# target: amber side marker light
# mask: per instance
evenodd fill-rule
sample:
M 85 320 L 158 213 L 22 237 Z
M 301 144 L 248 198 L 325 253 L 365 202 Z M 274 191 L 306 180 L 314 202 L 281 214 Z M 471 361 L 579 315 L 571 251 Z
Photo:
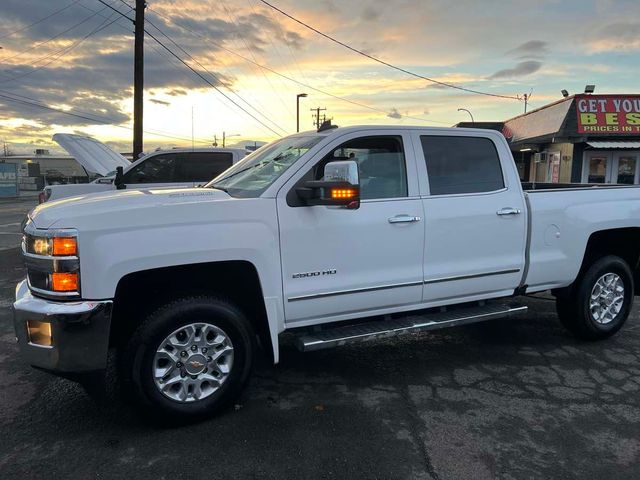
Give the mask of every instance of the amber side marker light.
M 341 188 L 335 188 L 331 190 L 331 199 L 351 199 L 357 197 L 357 189 Z
M 27 327 L 29 338 L 30 343 L 37 345 L 49 347 L 52 346 L 52 334 L 51 323 L 31 320 L 27 320 Z
M 53 248 L 52 248 L 54 256 L 72 256 L 77 255 L 77 239 L 74 237 L 57 237 L 53 239 Z
M 78 291 L 78 275 L 76 272 L 72 273 L 61 273 L 51 273 L 51 286 L 53 291 L 58 292 L 63 292 Z

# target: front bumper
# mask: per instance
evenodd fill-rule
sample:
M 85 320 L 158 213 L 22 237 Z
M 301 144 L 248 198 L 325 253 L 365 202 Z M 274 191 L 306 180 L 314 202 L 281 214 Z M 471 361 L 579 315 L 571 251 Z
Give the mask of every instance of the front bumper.
M 30 365 L 60 374 L 80 373 L 101 370 L 106 367 L 112 308 L 112 301 L 86 301 L 66 302 L 52 301 L 34 297 L 29 290 L 25 279 L 16 286 L 16 300 L 14 304 L 14 326 L 21 354 Z M 50 322 L 51 328 L 52 346 L 43 346 L 31 343 L 27 326 L 27 321 Z

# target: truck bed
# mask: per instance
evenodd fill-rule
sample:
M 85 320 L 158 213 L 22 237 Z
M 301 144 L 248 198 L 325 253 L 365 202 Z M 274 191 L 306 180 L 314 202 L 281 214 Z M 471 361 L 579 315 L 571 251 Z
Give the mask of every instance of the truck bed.
M 640 228 L 640 186 L 612 185 L 556 184 L 536 184 L 534 189 L 527 189 L 527 184 L 523 184 L 528 212 L 528 231 L 530 237 L 526 254 L 528 270 L 526 277 L 529 292 L 558 288 L 571 284 L 578 274 L 589 239 L 594 233 L 614 229 Z

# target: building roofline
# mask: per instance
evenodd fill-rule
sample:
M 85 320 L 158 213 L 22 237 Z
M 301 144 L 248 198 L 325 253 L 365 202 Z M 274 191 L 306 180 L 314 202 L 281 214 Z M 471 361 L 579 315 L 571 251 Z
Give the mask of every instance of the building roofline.
M 504 121 L 505 124 L 513 120 L 524 117 L 554 106 L 564 102 L 572 101 L 576 97 L 576 93 L 567 97 L 563 98 L 551 103 L 547 104 L 525 113 L 516 116 Z

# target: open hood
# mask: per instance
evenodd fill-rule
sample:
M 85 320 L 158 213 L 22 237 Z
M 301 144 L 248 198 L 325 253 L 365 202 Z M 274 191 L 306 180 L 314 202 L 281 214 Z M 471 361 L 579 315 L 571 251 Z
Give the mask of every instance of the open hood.
M 132 163 L 124 157 L 111 149 L 102 143 L 93 138 L 74 134 L 64 134 L 60 133 L 53 136 L 53 140 L 56 142 L 78 161 L 87 171 L 104 176 L 109 173 L 115 171 L 119 165 L 126 169 Z

